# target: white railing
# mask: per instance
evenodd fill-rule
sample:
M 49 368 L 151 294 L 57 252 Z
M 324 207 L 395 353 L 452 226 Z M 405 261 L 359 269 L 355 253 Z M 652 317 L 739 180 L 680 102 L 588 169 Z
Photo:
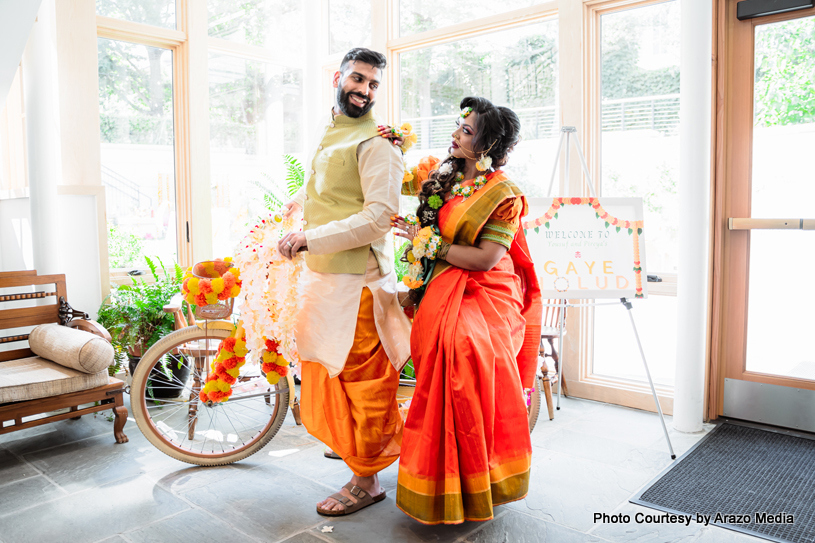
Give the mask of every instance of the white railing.
M 602 131 L 643 130 L 653 130 L 667 134 L 677 134 L 679 125 L 679 94 L 662 95 L 602 101 Z M 418 137 L 418 146 L 425 149 L 448 147 L 457 114 L 407 118 L 402 120 L 411 124 Z M 557 137 L 560 128 L 555 105 L 537 108 L 523 108 L 515 110 L 521 120 L 523 141 Z

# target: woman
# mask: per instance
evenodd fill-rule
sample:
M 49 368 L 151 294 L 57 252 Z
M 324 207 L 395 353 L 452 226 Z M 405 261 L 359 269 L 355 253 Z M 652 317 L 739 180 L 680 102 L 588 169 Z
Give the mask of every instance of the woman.
M 431 157 L 420 164 L 418 178 L 406 185 L 419 195 L 418 225 L 411 225 L 401 217 L 393 218 L 397 234 L 410 240 L 428 233 L 420 228 L 437 227 L 442 239 L 423 247 L 425 276 L 407 281 L 425 290 L 413 323 L 411 349 L 417 382 L 404 430 L 398 478 L 397 506 L 410 516 L 426 524 L 456 524 L 468 520 L 490 520 L 495 506 L 526 497 L 530 473 L 531 447 L 523 388 L 533 386 L 540 334 L 541 310 L 540 292 L 520 220 L 528 208 L 522 192 L 496 167 L 506 164 L 508 154 L 519 140 L 520 123 L 516 114 L 506 107 L 497 107 L 484 98 L 468 97 L 461 102 L 462 111 L 453 135 L 448 157 L 440 163 Z M 430 170 L 426 179 L 420 173 Z

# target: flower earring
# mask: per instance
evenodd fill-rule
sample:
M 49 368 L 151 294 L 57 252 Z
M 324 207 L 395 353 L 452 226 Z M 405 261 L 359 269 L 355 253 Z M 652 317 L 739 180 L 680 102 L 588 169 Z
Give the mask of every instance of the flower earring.
M 476 162 L 476 167 L 478 171 L 486 171 L 491 168 L 492 162 L 492 158 L 485 153 L 481 155 L 481 158 Z

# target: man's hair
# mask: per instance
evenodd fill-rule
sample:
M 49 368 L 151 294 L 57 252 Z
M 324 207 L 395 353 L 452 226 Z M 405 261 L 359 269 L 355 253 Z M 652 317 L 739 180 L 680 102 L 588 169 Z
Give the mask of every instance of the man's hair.
M 353 48 L 344 57 L 340 66 L 340 72 L 344 73 L 349 62 L 354 61 L 362 62 L 384 71 L 387 65 L 386 57 L 381 53 L 365 48 Z

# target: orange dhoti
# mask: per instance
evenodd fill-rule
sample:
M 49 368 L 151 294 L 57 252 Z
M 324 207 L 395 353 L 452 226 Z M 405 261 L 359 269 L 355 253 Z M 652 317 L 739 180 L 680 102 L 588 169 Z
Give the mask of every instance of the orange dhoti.
M 354 474 L 363 477 L 371 476 L 393 463 L 399 457 L 403 425 L 396 400 L 396 394 L 399 383 L 399 373 L 389 361 L 379 337 L 374 318 L 374 301 L 370 289 L 363 288 L 353 344 L 344 368 L 337 378 L 330 378 L 325 367 L 318 363 L 302 361 L 301 410 L 302 420 L 308 431 L 342 457 Z

